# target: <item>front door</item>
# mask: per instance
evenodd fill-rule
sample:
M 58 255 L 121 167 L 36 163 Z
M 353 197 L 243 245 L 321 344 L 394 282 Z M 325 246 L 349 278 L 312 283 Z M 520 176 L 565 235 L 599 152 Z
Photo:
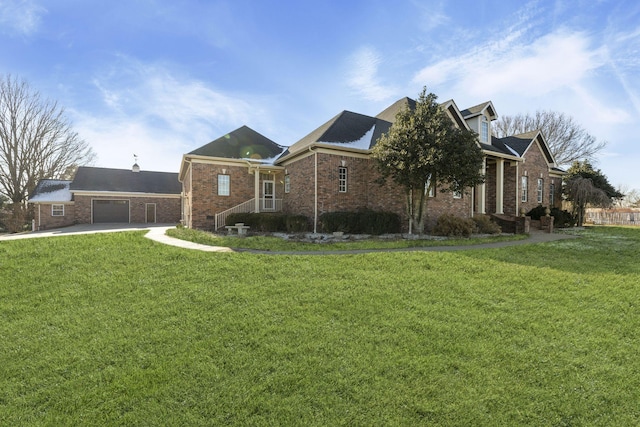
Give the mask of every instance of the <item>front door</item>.
M 156 221 L 156 204 L 154 203 L 147 203 L 146 206 L 146 223 L 155 223 Z
M 275 182 L 271 180 L 263 180 L 263 191 L 264 207 L 263 205 L 264 210 L 275 210 Z

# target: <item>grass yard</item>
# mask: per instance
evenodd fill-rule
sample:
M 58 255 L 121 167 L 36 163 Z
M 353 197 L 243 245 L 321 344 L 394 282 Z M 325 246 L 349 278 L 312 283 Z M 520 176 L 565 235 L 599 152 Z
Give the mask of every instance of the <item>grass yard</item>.
M 407 425 L 549 425 L 640 425 L 640 307 L 640 228 L 590 228 L 578 239 L 500 249 L 457 252 L 416 252 L 315 256 L 275 256 L 240 253 L 205 253 L 164 246 L 143 237 L 143 232 L 110 233 L 0 242 L 0 425 Z

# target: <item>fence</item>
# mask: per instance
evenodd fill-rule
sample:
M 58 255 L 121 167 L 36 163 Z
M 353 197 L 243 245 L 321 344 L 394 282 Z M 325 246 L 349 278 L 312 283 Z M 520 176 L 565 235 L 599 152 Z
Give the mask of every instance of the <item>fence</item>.
M 640 209 L 631 209 L 627 208 L 623 209 L 595 209 L 591 208 L 586 210 L 585 215 L 585 223 L 591 223 L 597 225 L 625 225 L 640 226 Z

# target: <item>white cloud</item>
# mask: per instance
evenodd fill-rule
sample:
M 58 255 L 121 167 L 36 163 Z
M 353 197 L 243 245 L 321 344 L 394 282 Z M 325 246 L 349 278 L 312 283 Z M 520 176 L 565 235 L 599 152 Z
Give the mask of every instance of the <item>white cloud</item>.
M 70 110 L 74 120 L 74 128 L 97 152 L 99 166 L 122 168 L 129 168 L 133 162 L 133 152 L 139 156 L 141 167 L 156 170 L 177 170 L 182 155 L 245 124 L 260 131 L 271 122 L 270 117 L 261 106 L 268 102 L 248 95 L 223 93 L 199 80 L 179 76 L 162 66 L 145 64 L 121 57 L 119 62 L 110 73 L 97 77 L 93 81 L 104 107 L 100 114 L 89 114 Z
M 590 41 L 587 36 L 581 33 L 570 33 L 559 31 L 542 37 L 529 44 L 522 41 L 523 33 L 509 34 L 500 41 L 490 42 L 480 47 L 456 57 L 451 57 L 422 69 L 414 77 L 415 82 L 428 85 L 452 82 L 457 86 L 463 87 L 473 95 L 486 97 L 497 93 L 504 92 L 519 96 L 540 96 L 581 80 L 591 71 L 598 68 L 604 63 L 601 53 L 596 49 L 590 49 Z
M 42 15 L 46 13 L 46 9 L 35 2 L 31 0 L 0 0 L 0 28 L 3 28 L 3 32 L 11 34 L 28 35 L 35 33 L 38 29 L 40 25 Z
M 350 57 L 350 69 L 347 82 L 350 87 L 356 92 L 368 100 L 375 101 L 381 101 L 389 99 L 397 94 L 397 89 L 382 84 L 378 76 L 378 67 L 382 61 L 380 55 L 371 47 L 363 47 Z
M 430 31 L 444 25 L 448 24 L 451 19 L 444 11 L 445 3 L 441 1 L 428 4 L 414 0 L 411 1 L 412 5 L 420 11 L 420 21 L 425 31 Z

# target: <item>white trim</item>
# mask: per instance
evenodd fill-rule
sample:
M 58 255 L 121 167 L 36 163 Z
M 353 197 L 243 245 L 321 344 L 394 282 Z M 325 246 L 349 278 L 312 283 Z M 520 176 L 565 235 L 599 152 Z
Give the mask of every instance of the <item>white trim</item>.
M 504 159 L 497 159 L 496 166 L 496 214 L 504 214 Z
M 536 195 L 537 199 L 537 203 L 542 204 L 543 204 L 544 188 L 544 179 L 542 178 L 538 178 L 537 181 Z
M 338 169 L 338 192 L 341 193 L 347 193 L 348 191 L 348 168 L 345 166 L 339 166 Z M 341 176 L 344 175 L 344 177 Z
M 228 174 L 224 173 L 222 174 L 217 174 L 216 180 L 216 184 L 217 196 L 222 196 L 226 197 L 231 195 L 231 184 L 230 175 Z M 222 177 L 226 177 L 226 182 L 222 183 L 225 185 L 221 185 L 221 179 Z M 221 192 L 221 190 L 226 190 L 225 192 Z
M 181 198 L 181 194 L 172 194 L 150 193 L 121 192 L 101 191 L 94 191 L 76 190 L 71 191 L 74 195 L 83 196 L 110 197 L 135 197 L 158 198 L 174 198 L 178 199 Z
M 65 205 L 61 203 L 52 203 L 51 206 L 51 216 L 54 217 L 64 217 L 65 215 Z M 62 208 L 62 214 L 55 214 L 54 211 L 54 207 L 56 207 L 57 206 L 61 206 Z

